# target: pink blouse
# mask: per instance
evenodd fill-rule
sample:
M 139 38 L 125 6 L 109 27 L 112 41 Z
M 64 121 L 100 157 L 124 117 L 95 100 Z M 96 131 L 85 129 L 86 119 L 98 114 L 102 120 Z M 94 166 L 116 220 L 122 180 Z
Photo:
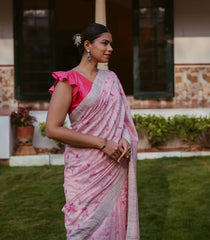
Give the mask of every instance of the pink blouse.
M 52 75 L 56 80 L 53 85 L 49 90 L 49 93 L 52 94 L 58 82 L 59 81 L 63 81 L 67 80 L 70 86 L 71 85 L 73 87 L 72 92 L 72 103 L 70 107 L 70 113 L 74 110 L 87 95 L 90 91 L 93 83 L 89 80 L 79 73 L 73 70 L 71 70 L 64 72 L 65 71 L 61 71 L 53 72 Z

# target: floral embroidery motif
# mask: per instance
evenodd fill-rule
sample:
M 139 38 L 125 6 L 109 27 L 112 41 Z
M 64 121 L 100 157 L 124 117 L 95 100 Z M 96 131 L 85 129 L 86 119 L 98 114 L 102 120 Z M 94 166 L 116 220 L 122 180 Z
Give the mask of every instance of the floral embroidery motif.
M 74 212 L 78 212 L 77 211 L 74 204 L 72 202 L 70 205 L 66 204 L 64 206 L 69 214 L 70 211 Z

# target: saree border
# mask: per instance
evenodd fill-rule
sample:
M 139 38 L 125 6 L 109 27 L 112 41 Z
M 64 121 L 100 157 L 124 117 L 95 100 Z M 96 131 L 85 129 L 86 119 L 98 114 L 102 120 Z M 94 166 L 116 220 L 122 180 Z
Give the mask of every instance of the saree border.
M 86 113 L 88 108 L 89 108 L 89 105 L 93 105 L 95 102 L 96 97 L 97 97 L 100 95 L 104 81 L 103 77 L 104 73 L 105 70 L 98 69 L 98 73 L 95 79 L 94 79 L 92 87 L 90 91 L 87 95 L 81 102 L 71 113 L 69 116 L 71 123 L 72 126 L 74 126 L 78 119 L 79 118 L 84 114 Z
M 128 179 L 128 219 L 126 240 L 139 240 L 140 238 L 139 223 L 138 204 L 138 197 L 137 192 L 136 177 L 135 170 L 133 161 L 133 157 L 132 156 L 129 162 Z

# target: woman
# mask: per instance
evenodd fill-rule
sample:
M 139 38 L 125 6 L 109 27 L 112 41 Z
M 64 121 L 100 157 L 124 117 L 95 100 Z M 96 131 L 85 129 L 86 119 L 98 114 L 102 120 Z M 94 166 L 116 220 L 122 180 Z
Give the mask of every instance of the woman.
M 136 183 L 135 171 L 135 167 L 137 143 L 137 136 L 126 98 L 120 83 L 115 73 L 108 70 L 101 70 L 97 69 L 97 63 L 108 63 L 110 57 L 113 50 L 111 45 L 112 41 L 112 36 L 109 30 L 105 26 L 94 23 L 87 26 L 82 33 L 74 35 L 74 42 L 82 54 L 81 63 L 73 69 L 65 72 L 60 71 L 52 73 L 56 80 L 53 87 L 49 90 L 52 95 L 49 108 L 46 125 L 47 136 L 66 143 L 65 158 L 64 184 L 66 203 L 62 210 L 65 215 L 65 225 L 67 233 L 67 240 L 128 240 L 139 239 L 138 209 Z M 69 114 L 71 125 L 71 129 L 64 128 L 63 125 L 67 114 Z

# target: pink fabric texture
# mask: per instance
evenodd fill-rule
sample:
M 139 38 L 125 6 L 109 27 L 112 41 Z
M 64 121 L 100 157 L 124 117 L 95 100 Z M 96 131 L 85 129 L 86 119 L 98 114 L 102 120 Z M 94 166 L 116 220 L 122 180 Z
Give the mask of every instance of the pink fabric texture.
M 49 90 L 50 94 L 52 94 L 54 90 L 56 85 L 57 85 L 58 81 L 68 81 L 69 84 L 72 85 L 73 88 L 72 93 L 72 104 L 70 109 L 70 113 L 74 110 L 87 95 L 89 92 L 92 86 L 92 82 L 79 73 L 73 70 L 71 70 L 66 72 L 62 71 L 53 72 L 52 75 L 56 80 L 53 85 Z
M 65 223 L 67 240 L 139 240 L 138 202 L 137 198 L 136 177 L 136 163 L 137 143 L 138 139 L 135 127 L 132 120 L 128 103 L 120 83 L 115 73 L 107 70 L 99 70 L 90 91 L 80 103 L 69 115 L 72 129 L 82 133 L 101 137 L 118 142 L 124 135 L 130 141 L 132 150 L 130 160 L 125 160 L 119 164 L 113 161 L 101 151 L 97 149 L 85 148 L 77 148 L 67 145 L 65 153 L 64 187 L 66 202 L 62 210 L 65 216 Z M 59 78 L 60 80 L 65 78 Z

